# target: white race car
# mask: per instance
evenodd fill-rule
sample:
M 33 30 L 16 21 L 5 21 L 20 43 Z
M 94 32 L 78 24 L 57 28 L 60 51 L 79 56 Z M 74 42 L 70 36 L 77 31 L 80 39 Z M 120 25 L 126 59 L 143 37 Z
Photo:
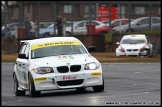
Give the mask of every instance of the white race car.
M 153 52 L 153 46 L 148 40 L 146 36 L 142 34 L 134 34 L 130 35 L 127 35 L 123 36 L 119 44 L 119 42 L 115 43 L 119 46 L 116 49 L 116 56 L 145 56 L 149 57 L 147 56 L 152 56 Z
M 14 84 L 14 91 L 16 96 L 25 95 L 25 91 L 29 91 L 30 96 L 32 97 L 40 95 L 41 91 L 59 89 L 77 88 L 75 89 L 78 91 L 82 91 L 86 89 L 86 87 L 93 87 L 94 92 L 99 92 L 104 90 L 104 82 L 102 70 L 102 67 L 99 61 L 95 58 L 89 54 L 89 53 L 83 44 L 77 39 L 73 37 L 51 37 L 47 38 L 44 38 L 32 40 L 28 40 L 23 44 L 16 60 L 16 64 L 15 65 L 13 74 Z M 94 47 L 90 48 L 89 47 L 89 51 L 94 51 Z

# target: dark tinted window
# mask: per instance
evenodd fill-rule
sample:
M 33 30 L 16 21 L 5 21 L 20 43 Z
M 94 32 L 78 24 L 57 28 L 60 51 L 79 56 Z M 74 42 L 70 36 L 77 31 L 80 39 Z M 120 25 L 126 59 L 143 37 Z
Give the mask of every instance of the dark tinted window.
M 77 25 L 79 27 L 83 27 L 84 26 L 84 22 L 82 22 Z

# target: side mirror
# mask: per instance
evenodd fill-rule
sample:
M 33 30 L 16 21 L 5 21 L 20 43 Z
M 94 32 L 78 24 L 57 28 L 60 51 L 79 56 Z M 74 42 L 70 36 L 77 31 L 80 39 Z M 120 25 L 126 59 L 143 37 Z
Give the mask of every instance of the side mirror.
M 18 54 L 18 58 L 24 59 L 28 59 L 28 57 L 26 57 L 26 54 Z
M 89 53 L 90 52 L 92 52 L 96 51 L 96 47 L 94 46 L 92 46 L 88 48 Z

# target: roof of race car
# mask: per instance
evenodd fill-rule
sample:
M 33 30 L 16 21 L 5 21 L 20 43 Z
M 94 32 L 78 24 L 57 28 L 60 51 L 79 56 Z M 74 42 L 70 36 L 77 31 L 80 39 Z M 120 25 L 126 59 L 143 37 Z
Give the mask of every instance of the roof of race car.
M 147 37 L 143 34 L 132 34 L 130 35 L 124 35 L 123 38 L 132 38 L 130 37 L 137 38 L 145 38 Z
M 79 41 L 77 38 L 73 37 L 50 37 L 46 38 L 42 38 L 30 40 L 26 40 L 25 42 L 27 42 L 32 45 L 33 44 L 35 44 L 40 43 L 38 44 L 46 42 L 51 42 L 64 41 Z

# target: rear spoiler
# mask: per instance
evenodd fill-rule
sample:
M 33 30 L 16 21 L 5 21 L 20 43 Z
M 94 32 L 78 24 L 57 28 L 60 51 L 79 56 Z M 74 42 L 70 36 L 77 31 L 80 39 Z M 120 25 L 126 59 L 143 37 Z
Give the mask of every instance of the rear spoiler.
M 29 40 L 23 40 L 21 41 L 20 42 L 20 46 L 21 46 L 26 42 Z

